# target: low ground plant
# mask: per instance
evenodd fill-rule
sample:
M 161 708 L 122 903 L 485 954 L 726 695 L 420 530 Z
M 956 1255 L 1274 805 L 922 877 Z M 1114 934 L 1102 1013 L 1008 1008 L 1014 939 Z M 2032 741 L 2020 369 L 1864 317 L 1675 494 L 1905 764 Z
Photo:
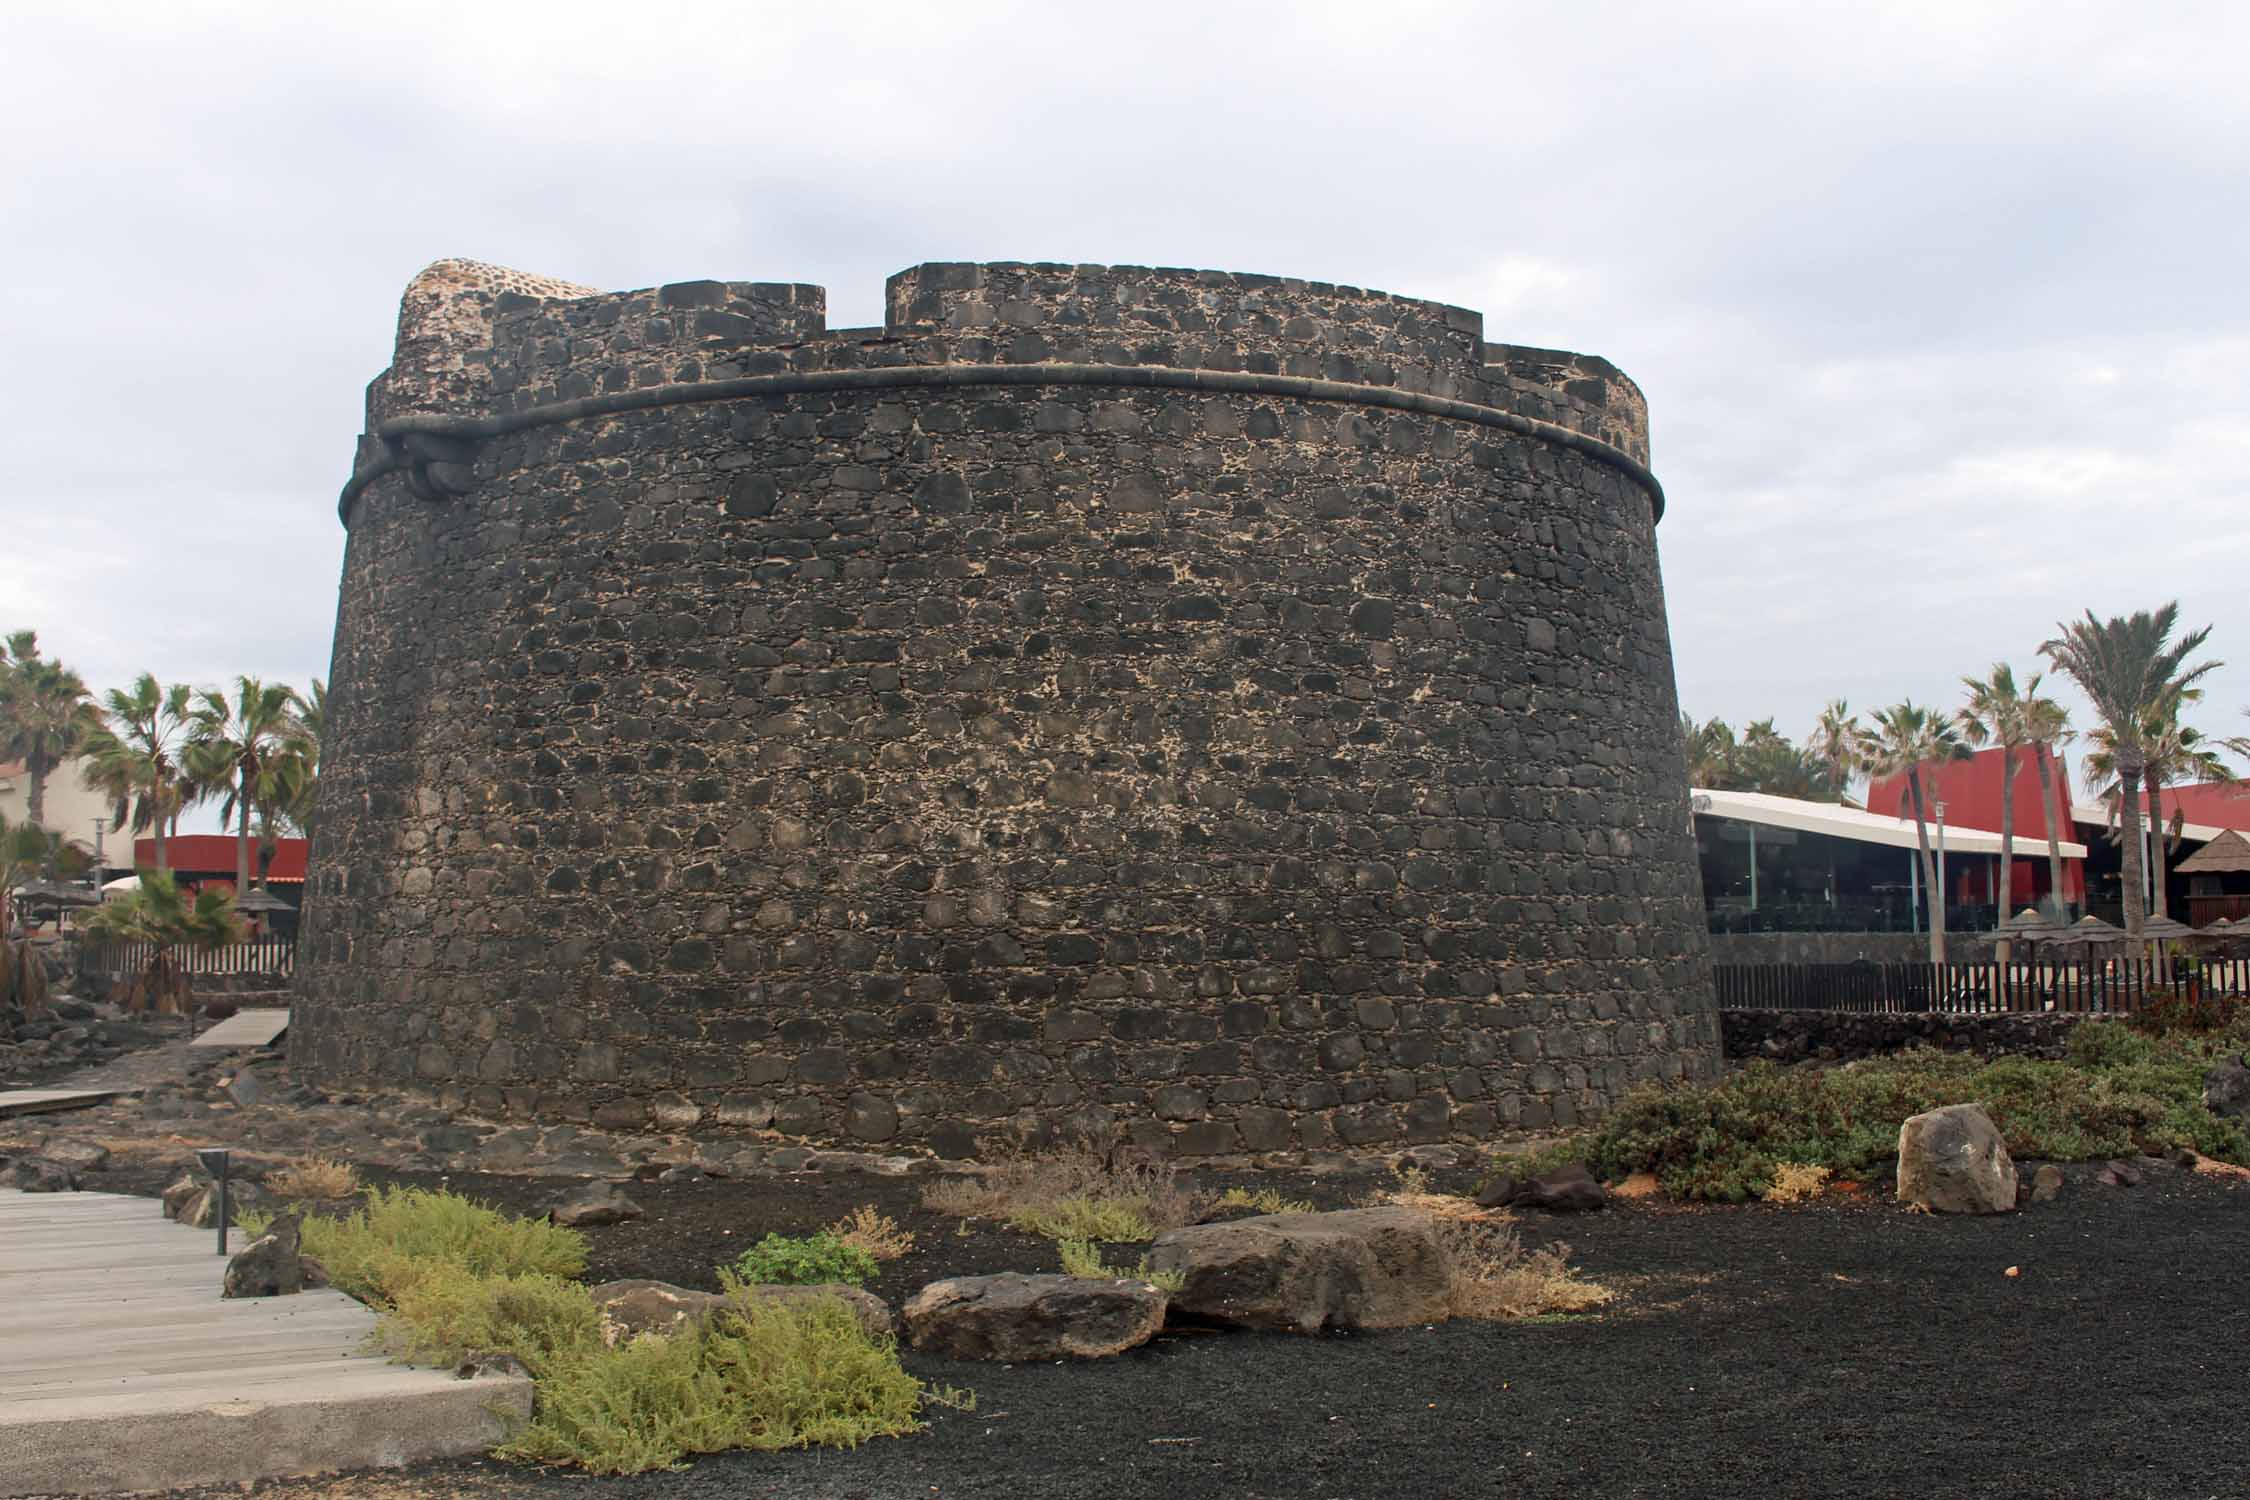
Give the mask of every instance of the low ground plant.
M 434 1261 L 397 1288 L 393 1302 L 380 1316 L 371 1342 L 395 1359 L 419 1365 L 454 1366 L 475 1354 L 505 1354 L 517 1357 L 536 1378 L 544 1375 L 560 1361 L 598 1353 L 606 1346 L 602 1315 L 587 1290 L 581 1283 L 542 1273 L 488 1276 L 470 1273 L 451 1261 Z
M 1615 1294 L 1567 1265 L 1567 1246 L 1558 1243 L 1527 1251 L 1511 1228 L 1457 1220 L 1442 1227 L 1439 1240 L 1449 1262 L 1451 1311 L 1455 1317 L 1489 1320 L 1519 1319 L 1586 1312 L 1612 1301 Z
M 833 1298 L 795 1304 L 746 1302 L 670 1336 L 644 1335 L 600 1352 L 575 1353 L 554 1360 L 540 1381 L 533 1420 L 498 1451 L 503 1457 L 575 1466 L 601 1475 L 677 1467 L 690 1455 L 740 1448 L 768 1451 L 805 1446 L 853 1447 L 873 1437 L 903 1435 L 918 1429 L 924 1401 L 971 1404 L 963 1393 L 926 1388 L 903 1368 L 891 1343 L 871 1341 L 850 1309 Z
M 923 1194 L 925 1207 L 948 1215 L 997 1219 L 1021 1231 L 1049 1238 L 1134 1243 L 1196 1220 L 1205 1200 L 1180 1181 L 1174 1166 L 1125 1147 L 1077 1143 L 1038 1153 L 1015 1148 L 1001 1148 L 996 1165 L 980 1178 L 954 1178 L 934 1185 Z
M 366 1208 L 347 1217 L 305 1220 L 305 1247 L 383 1308 L 370 1342 L 399 1360 L 446 1367 L 477 1354 L 509 1354 L 522 1361 L 538 1383 L 533 1416 L 500 1451 L 504 1456 L 615 1474 L 675 1466 L 692 1454 L 744 1447 L 848 1446 L 917 1429 L 923 1402 L 968 1403 L 963 1393 L 925 1387 L 903 1369 L 891 1339 L 872 1340 L 839 1297 L 784 1305 L 737 1294 L 714 1314 L 674 1333 L 619 1340 L 584 1286 L 568 1278 L 584 1268 L 584 1244 L 576 1234 L 505 1217 L 452 1195 L 377 1188 Z M 789 1243 L 779 1255 L 814 1280 L 835 1280 L 838 1252 L 873 1272 L 873 1256 L 825 1234 Z M 721 1272 L 730 1293 L 743 1290 L 743 1279 Z
M 1063 1273 L 1076 1278 L 1107 1280 L 1136 1280 L 1149 1283 L 1169 1293 L 1177 1293 L 1185 1287 L 1185 1274 L 1178 1271 L 1159 1271 L 1152 1268 L 1146 1255 L 1131 1269 L 1108 1266 L 1104 1261 L 1099 1246 L 1087 1240 L 1063 1239 L 1057 1243 Z
M 1269 1188 L 1252 1189 L 1238 1186 L 1228 1188 L 1216 1202 L 1219 1209 L 1253 1209 L 1262 1214 L 1303 1213 L 1314 1212 L 1314 1206 L 1309 1200 L 1284 1198 L 1277 1189 Z
M 1817 1198 L 1825 1189 L 1832 1173 L 1829 1167 L 1789 1162 L 1776 1164 L 1771 1182 L 1762 1193 L 1767 1202 L 1779 1204 L 1792 1204 Z
M 741 1254 L 731 1267 L 745 1282 L 796 1285 L 844 1284 L 859 1287 L 880 1273 L 876 1255 L 830 1230 L 796 1238 L 771 1232 Z
M 301 1158 L 265 1175 L 264 1186 L 282 1197 L 324 1200 L 343 1200 L 355 1196 L 360 1186 L 357 1171 L 350 1163 L 322 1158 Z
M 1854 1175 L 1896 1154 L 1899 1127 L 1908 1116 L 1951 1104 L 1974 1102 L 1985 1108 L 2016 1158 L 2073 1161 L 2185 1148 L 2227 1162 L 2250 1163 L 2250 1135 L 2241 1122 L 2215 1116 L 2202 1105 L 2202 1079 L 2216 1058 L 2249 1042 L 2239 1028 L 2209 1035 L 2147 1036 L 2116 1021 L 2087 1021 L 2075 1028 L 2064 1062 L 2009 1058 L 1992 1061 L 1924 1049 L 1826 1069 L 1754 1063 L 1714 1084 L 1637 1090 L 1595 1129 L 1531 1154 L 1502 1159 L 1495 1170 L 1512 1175 L 1534 1174 L 1574 1160 L 1606 1180 L 1649 1171 L 1675 1197 L 1737 1202 L 1766 1193 L 1784 1163 Z
M 585 1238 L 575 1231 L 536 1220 L 514 1218 L 455 1194 L 410 1187 L 376 1186 L 361 1208 L 342 1216 L 307 1215 L 302 1222 L 302 1249 L 322 1263 L 335 1287 L 374 1305 L 389 1306 L 401 1289 L 426 1273 L 435 1262 L 475 1277 L 539 1274 L 569 1279 L 585 1269 Z M 237 1220 L 250 1235 L 262 1234 L 274 1216 L 252 1212 Z
M 887 1261 L 899 1258 L 911 1251 L 915 1242 L 915 1234 L 899 1227 L 893 1219 L 878 1212 L 873 1205 L 862 1205 L 830 1227 L 830 1232 L 845 1244 L 863 1251 L 878 1261 Z

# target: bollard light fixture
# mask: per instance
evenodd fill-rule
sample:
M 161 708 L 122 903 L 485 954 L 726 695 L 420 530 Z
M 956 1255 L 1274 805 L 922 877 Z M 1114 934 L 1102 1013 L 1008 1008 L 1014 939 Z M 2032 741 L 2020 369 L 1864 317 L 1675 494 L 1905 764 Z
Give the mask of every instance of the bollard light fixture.
M 216 1193 L 215 1216 L 217 1228 L 217 1254 L 224 1256 L 227 1252 L 227 1241 L 229 1222 L 228 1186 L 229 1180 L 230 1150 L 226 1148 L 199 1148 L 195 1153 L 199 1161 L 214 1179 Z

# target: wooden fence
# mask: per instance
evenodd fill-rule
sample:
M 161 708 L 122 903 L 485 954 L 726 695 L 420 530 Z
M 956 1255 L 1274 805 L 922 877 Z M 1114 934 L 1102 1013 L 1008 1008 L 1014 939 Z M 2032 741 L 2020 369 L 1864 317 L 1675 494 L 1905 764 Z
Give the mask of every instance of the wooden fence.
M 1883 1012 L 1937 1011 L 1962 1014 L 1995 1014 L 2015 1012 L 2127 1013 L 2168 997 L 2184 1001 L 2204 994 L 2250 994 L 2250 959 L 2191 960 L 2175 957 L 2162 965 L 2150 958 L 2087 958 L 2002 965 L 1994 962 L 1831 963 L 1715 965 L 1717 1001 L 1721 1009 Z
M 215 948 L 201 948 L 186 944 L 175 945 L 168 954 L 175 971 L 190 975 L 264 975 L 282 979 L 294 972 L 295 939 L 291 936 L 269 934 Z M 81 940 L 79 959 L 80 972 L 131 975 L 145 971 L 156 955 L 152 944 L 90 937 Z

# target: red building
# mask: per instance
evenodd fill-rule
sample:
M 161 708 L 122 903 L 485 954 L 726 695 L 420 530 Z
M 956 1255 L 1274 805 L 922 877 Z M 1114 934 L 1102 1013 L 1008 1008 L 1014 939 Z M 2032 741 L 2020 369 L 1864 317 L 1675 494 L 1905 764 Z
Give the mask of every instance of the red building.
M 168 868 L 181 883 L 194 887 L 213 884 L 234 888 L 238 854 L 237 838 L 230 834 L 170 835 L 165 842 Z M 277 840 L 272 860 L 266 868 L 265 880 L 275 893 L 293 901 L 306 876 L 308 840 L 286 836 Z M 134 868 L 153 869 L 156 864 L 155 840 L 144 837 L 133 841 Z M 253 838 L 250 850 L 250 872 L 253 885 L 259 878 L 259 846 Z
M 2016 857 L 2007 906 L 2011 911 L 2040 902 L 2049 890 L 2049 867 L 2045 847 L 2051 822 L 2058 842 L 2086 842 L 2087 834 L 2074 819 L 2068 761 L 2038 747 L 2014 750 L 2016 767 L 2011 796 Z M 1921 775 L 1925 817 L 1934 825 L 1941 802 L 1948 826 L 2000 832 L 2004 755 L 1997 746 L 1960 761 L 1924 766 Z M 1965 860 L 1947 872 L 1953 888 L 1948 901 L 1958 905 L 1992 904 L 1997 858 Z M 1913 816 L 1904 776 L 1872 781 L 1865 803 L 1869 811 L 1903 819 Z M 2083 905 L 2085 893 L 2083 862 L 2065 859 L 2062 898 L 2074 906 Z M 2050 788 L 2043 797 L 2039 767 L 2043 759 L 2050 769 Z

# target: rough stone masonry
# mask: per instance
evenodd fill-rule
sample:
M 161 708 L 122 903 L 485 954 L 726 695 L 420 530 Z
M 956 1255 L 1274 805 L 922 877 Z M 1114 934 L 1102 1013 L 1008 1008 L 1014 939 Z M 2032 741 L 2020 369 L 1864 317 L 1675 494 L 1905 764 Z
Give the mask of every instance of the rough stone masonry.
M 1639 390 L 1603 359 L 1484 342 L 1478 313 L 1341 286 L 1252 275 L 1132 267 L 930 263 L 891 278 L 884 327 L 828 331 L 820 287 L 703 281 L 614 294 L 450 260 L 415 278 L 341 508 L 349 536 L 334 645 L 330 723 L 290 1045 L 298 1076 L 332 1087 L 420 1089 L 473 1112 L 635 1125 L 759 1128 L 964 1154 L 1013 1130 L 1111 1132 L 1181 1155 L 1470 1139 L 1593 1118 L 1640 1080 L 1709 1075 L 1719 1058 L 1655 535 L 1661 508 Z

